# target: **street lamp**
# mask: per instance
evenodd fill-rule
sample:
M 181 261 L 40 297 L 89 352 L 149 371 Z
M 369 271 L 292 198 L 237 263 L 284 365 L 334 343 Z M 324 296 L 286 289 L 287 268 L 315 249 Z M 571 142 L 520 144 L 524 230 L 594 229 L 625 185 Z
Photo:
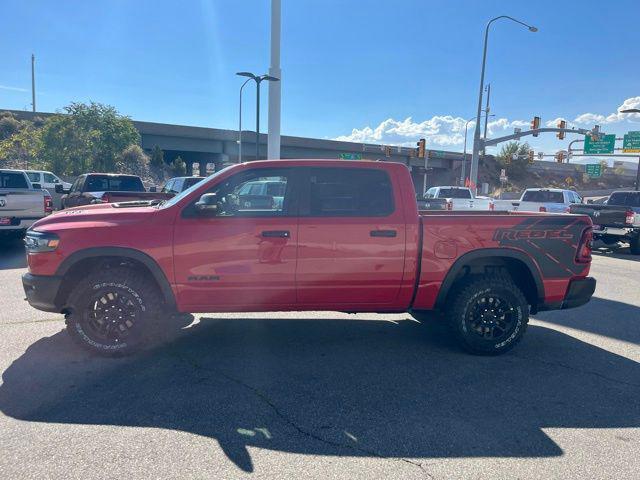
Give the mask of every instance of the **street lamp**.
M 527 27 L 529 31 L 534 32 L 539 30 L 535 27 L 509 16 L 503 15 L 491 19 L 487 24 L 485 30 L 483 52 L 483 57 L 481 70 L 477 114 L 477 118 L 479 119 L 481 115 L 484 84 L 485 68 L 486 64 L 487 48 L 489 29 L 492 23 L 500 19 L 506 19 Z M 480 122 L 478 121 L 475 126 L 473 150 L 472 156 L 470 177 L 475 189 L 478 176 L 478 161 L 480 146 Z
M 242 97 L 243 89 L 248 82 L 251 81 L 251 78 L 247 78 L 243 83 L 240 88 L 239 103 L 239 119 L 238 142 L 238 163 L 242 163 Z
M 639 162 L 638 164 L 636 176 L 635 189 L 636 191 L 640 190 L 640 159 L 639 157 Z M 621 110 L 620 113 L 640 113 L 640 109 L 636 108 L 633 108 L 629 109 Z
M 472 121 L 477 119 L 477 117 L 473 117 L 466 121 L 465 126 L 464 144 L 463 151 L 463 158 L 461 174 L 461 184 L 463 187 L 466 177 L 466 158 L 467 144 L 468 128 L 468 124 Z M 487 117 L 495 117 L 495 113 L 487 116 Z M 485 122 L 485 129 L 487 124 L 489 122 Z
M 259 136 L 260 124 L 259 126 L 260 118 L 260 85 L 262 81 L 279 81 L 279 78 L 272 76 L 264 74 L 258 76 L 250 72 L 239 72 L 235 75 L 246 77 L 249 77 L 245 84 L 250 80 L 254 80 L 256 83 L 256 128 L 256 159 L 260 158 L 259 157 Z M 240 97 L 241 99 L 242 91 L 243 84 L 241 88 Z

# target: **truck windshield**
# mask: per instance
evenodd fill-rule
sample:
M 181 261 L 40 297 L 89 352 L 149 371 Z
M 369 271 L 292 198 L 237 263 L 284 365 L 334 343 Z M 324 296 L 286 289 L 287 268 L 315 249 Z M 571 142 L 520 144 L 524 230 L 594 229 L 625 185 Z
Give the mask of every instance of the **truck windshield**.
M 526 191 L 523 196 L 522 201 L 528 202 L 545 203 L 564 203 L 563 196 L 562 192 L 543 190 L 535 190 L 531 191 Z
M 607 202 L 608 205 L 616 205 L 634 207 L 640 207 L 640 192 L 613 192 Z
M 84 190 L 88 192 L 117 191 L 130 191 L 141 192 L 145 191 L 142 181 L 139 177 L 119 176 L 90 176 L 84 189 Z
M 460 188 L 441 188 L 439 192 L 439 197 L 444 198 L 471 199 L 471 193 L 469 190 Z
M 29 188 L 25 176 L 20 172 L 0 172 L 0 188 L 6 188 L 27 189 Z

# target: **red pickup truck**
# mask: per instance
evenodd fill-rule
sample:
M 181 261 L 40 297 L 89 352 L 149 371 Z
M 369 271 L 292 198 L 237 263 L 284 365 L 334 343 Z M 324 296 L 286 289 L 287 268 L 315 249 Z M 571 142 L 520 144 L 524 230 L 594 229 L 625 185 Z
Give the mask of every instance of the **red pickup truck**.
M 88 349 L 108 355 L 128 353 L 136 348 L 167 316 L 177 312 L 280 311 L 409 312 L 420 320 L 433 310 L 442 312 L 460 344 L 474 354 L 499 354 L 515 346 L 525 331 L 530 311 L 576 307 L 590 301 L 596 281 L 588 276 L 591 259 L 591 219 L 580 215 L 498 212 L 418 212 L 413 182 L 406 165 L 384 162 L 313 160 L 255 161 L 228 167 L 169 200 L 152 206 L 133 203 L 98 204 L 59 212 L 35 223 L 26 235 L 29 271 L 22 277 L 28 303 L 41 310 L 66 313 L 67 330 L 75 340 Z M 274 181 L 284 183 L 278 201 L 253 203 L 239 194 L 248 182 Z

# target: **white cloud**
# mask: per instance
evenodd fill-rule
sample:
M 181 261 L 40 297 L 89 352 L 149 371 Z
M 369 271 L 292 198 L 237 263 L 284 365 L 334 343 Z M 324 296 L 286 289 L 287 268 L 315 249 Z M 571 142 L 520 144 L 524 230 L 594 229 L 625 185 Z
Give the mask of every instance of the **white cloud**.
M 465 119 L 448 115 L 444 116 L 436 116 L 422 122 L 414 122 L 410 116 L 401 122 L 390 117 L 374 128 L 367 126 L 360 129 L 354 128 L 350 134 L 337 137 L 333 140 L 361 143 L 372 143 L 389 145 L 414 146 L 416 141 L 424 137 L 429 145 L 445 146 L 450 145 L 461 145 L 464 140 Z M 472 120 L 469 124 L 470 132 L 475 127 Z
M 29 90 L 25 88 L 9 86 L 4 85 L 0 85 L 0 89 L 4 90 L 20 92 L 28 92 Z
M 421 122 L 415 122 L 409 117 L 401 121 L 390 118 L 383 121 L 375 127 L 367 126 L 360 128 L 354 128 L 349 135 L 341 135 L 333 140 L 361 143 L 367 143 L 403 146 L 415 146 L 415 142 L 421 138 L 426 138 L 428 146 L 441 148 L 445 147 L 461 149 L 464 142 L 464 129 L 466 121 L 464 118 L 450 115 L 437 115 Z M 627 121 L 640 120 L 640 114 L 622 114 L 620 110 L 631 108 L 640 108 L 640 96 L 625 99 L 615 112 L 606 115 L 597 113 L 584 113 L 577 116 L 573 121 L 567 120 L 568 127 L 581 126 L 591 127 L 596 124 L 602 125 Z M 506 118 L 495 118 L 488 123 L 488 137 L 510 134 L 516 128 L 529 129 L 531 120 L 510 120 Z M 559 117 L 544 123 L 548 127 L 556 127 L 558 122 L 565 118 Z M 471 121 L 468 128 L 468 142 L 472 139 L 475 122 Z

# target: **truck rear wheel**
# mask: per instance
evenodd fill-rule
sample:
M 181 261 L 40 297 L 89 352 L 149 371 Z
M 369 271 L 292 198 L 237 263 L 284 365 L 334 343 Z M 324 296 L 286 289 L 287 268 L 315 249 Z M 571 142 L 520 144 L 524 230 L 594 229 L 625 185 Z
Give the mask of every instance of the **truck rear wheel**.
M 529 305 L 523 293 L 508 275 L 484 275 L 471 277 L 454 287 L 457 291 L 451 296 L 447 304 L 446 315 L 449 326 L 461 346 L 470 353 L 481 355 L 496 355 L 504 353 L 512 348 L 520 341 L 526 330 L 529 312 Z
M 70 311 L 66 316 L 67 330 L 74 341 L 87 350 L 106 356 L 117 356 L 129 354 L 139 348 L 145 338 L 144 334 L 158 315 L 162 299 L 155 285 L 149 282 L 141 272 L 125 267 L 115 267 L 93 273 L 78 283 L 71 293 L 68 303 Z

